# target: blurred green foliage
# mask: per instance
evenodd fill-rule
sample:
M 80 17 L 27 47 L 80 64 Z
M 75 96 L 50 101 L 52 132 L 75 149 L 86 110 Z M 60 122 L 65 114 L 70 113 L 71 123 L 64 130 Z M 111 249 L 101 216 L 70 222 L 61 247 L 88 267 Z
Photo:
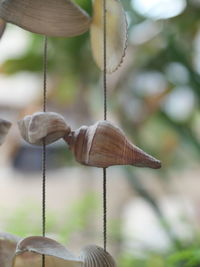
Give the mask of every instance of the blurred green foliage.
M 58 241 L 65 244 L 69 242 L 71 235 L 77 233 L 81 234 L 81 232 L 89 228 L 91 220 L 95 215 L 98 211 L 100 206 L 99 201 L 96 195 L 92 193 L 88 193 L 88 194 L 84 196 L 76 201 L 71 205 L 70 210 L 67 209 L 62 211 L 62 217 L 57 211 L 48 209 L 46 217 L 48 218 L 46 227 L 49 234 L 56 235 Z M 6 214 L 5 227 L 5 231 L 9 232 L 21 237 L 27 237 L 31 235 L 41 235 L 41 219 L 37 216 L 41 211 L 41 207 L 34 203 L 28 201 L 24 204 L 15 209 L 15 211 L 11 213 L 7 212 Z

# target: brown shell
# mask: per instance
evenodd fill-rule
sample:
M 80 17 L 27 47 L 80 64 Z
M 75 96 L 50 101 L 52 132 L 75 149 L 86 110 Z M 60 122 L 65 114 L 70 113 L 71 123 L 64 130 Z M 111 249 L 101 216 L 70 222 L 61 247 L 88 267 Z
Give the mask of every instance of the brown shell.
M 49 36 L 54 36 L 69 37 L 79 35 L 87 31 L 89 27 L 90 23 L 90 19 L 88 15 L 78 6 L 69 0 L 16 0 L 5 0 L 0 2 L 0 17 L 6 21 L 17 25 L 29 31 L 34 33 L 43 34 Z
M 116 126 L 110 122 L 106 121 L 100 121 L 95 124 L 88 127 L 84 126 L 65 137 L 65 141 L 69 144 L 69 146 L 74 153 L 77 161 L 85 165 L 104 168 L 115 165 L 133 165 L 139 167 L 147 167 L 156 169 L 161 167 L 160 161 L 149 155 L 134 145 L 129 141 L 121 130 Z

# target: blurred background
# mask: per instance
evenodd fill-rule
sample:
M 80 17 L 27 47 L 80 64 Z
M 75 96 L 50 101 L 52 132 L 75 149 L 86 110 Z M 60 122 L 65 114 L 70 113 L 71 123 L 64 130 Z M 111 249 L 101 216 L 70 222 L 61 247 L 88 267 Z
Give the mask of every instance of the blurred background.
M 108 119 L 116 123 L 136 145 L 162 161 L 162 169 L 155 170 L 132 167 L 109 167 L 108 172 L 108 249 L 115 257 L 120 267 L 200 266 L 200 167 L 199 163 L 200 153 L 200 112 L 199 108 L 200 92 L 200 0 L 122 0 L 129 24 L 129 40 L 127 52 L 122 66 L 114 73 L 108 76 Z M 0 117 L 11 121 L 13 124 L 5 143 L 1 146 L 0 161 L 0 230 L 24 237 L 41 234 L 42 224 L 41 214 L 42 184 L 41 163 L 42 152 L 40 148 L 29 145 L 21 139 L 17 126 L 17 120 L 21 119 L 27 114 L 42 110 L 42 83 L 43 37 L 23 30 L 9 24 L 0 42 Z M 47 147 L 47 235 L 66 245 L 68 249 L 78 253 L 82 246 L 93 243 L 103 246 L 102 197 L 102 169 L 85 167 L 75 162 L 74 157 L 62 140 Z M 48 63 L 48 100 L 47 109 L 61 114 L 65 117 L 72 129 L 76 129 L 83 125 L 90 125 L 103 118 L 103 101 L 102 74 L 96 66 L 92 58 L 89 33 L 73 38 L 49 38 Z M 76 2 L 91 14 L 91 1 L 77 0 Z

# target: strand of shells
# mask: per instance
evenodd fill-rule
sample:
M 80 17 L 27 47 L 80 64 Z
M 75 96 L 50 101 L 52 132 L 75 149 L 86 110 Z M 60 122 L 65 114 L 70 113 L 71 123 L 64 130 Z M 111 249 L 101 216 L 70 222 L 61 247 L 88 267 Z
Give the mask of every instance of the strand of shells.
M 28 267 L 32 266 L 36 267 L 40 267 L 42 259 L 41 255 L 45 255 L 45 266 L 50 267 L 85 267 L 116 267 L 116 263 L 110 254 L 103 249 L 95 245 L 91 245 L 83 248 L 79 257 L 75 256 L 69 252 L 66 248 L 57 242 L 47 237 L 33 236 L 24 239 L 18 242 L 16 249 L 15 256 L 13 262 L 13 267 Z
M 0 119 L 0 145 L 2 145 L 7 135 L 12 124 L 8 121 L 3 119 Z
M 0 17 L 6 21 L 14 24 L 25 29 L 34 33 L 43 34 L 48 36 L 63 37 L 69 37 L 79 35 L 85 32 L 89 29 L 90 23 L 90 18 L 87 13 L 83 10 L 76 4 L 69 0 L 16 0 L 0 0 Z
M 24 140 L 33 145 L 42 145 L 45 137 L 46 144 L 52 143 L 61 138 L 63 138 L 73 153 L 77 161 L 84 165 L 103 168 L 115 165 L 133 165 L 139 167 L 147 167 L 157 169 L 161 167 L 161 162 L 148 154 L 130 142 L 120 128 L 119 128 L 109 121 L 99 121 L 93 125 L 89 126 L 83 126 L 73 132 L 65 121 L 64 117 L 59 114 L 52 112 L 39 112 L 29 116 L 27 116 L 22 120 L 18 122 L 19 129 Z

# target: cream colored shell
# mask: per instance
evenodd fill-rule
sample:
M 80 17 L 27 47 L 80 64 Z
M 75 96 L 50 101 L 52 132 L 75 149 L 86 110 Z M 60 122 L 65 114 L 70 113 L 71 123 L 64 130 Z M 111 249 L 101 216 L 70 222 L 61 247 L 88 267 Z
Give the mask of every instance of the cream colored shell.
M 25 141 L 26 141 L 31 144 L 36 145 L 42 145 L 43 143 L 44 137 L 45 139 L 46 144 L 52 143 L 61 138 L 66 134 L 70 132 L 70 127 L 66 124 L 65 120 L 60 114 L 52 112 L 39 112 L 30 116 L 30 115 L 27 116 L 22 120 L 18 122 L 18 126 L 21 134 Z
M 106 49 L 107 54 L 106 58 L 107 68 L 107 72 L 110 73 L 114 72 L 121 64 L 125 55 L 127 44 L 127 25 L 126 16 L 121 3 L 120 0 L 106 0 L 106 11 L 107 9 L 106 16 L 106 38 L 107 42 Z M 93 14 L 91 26 L 91 43 L 93 56 L 96 63 L 102 71 L 104 67 L 104 31 L 103 8 L 103 0 L 94 0 L 93 5 Z
M 69 0 L 4 0 L 0 0 L 0 17 L 6 21 L 17 25 L 25 29 L 34 33 L 43 34 L 49 36 L 56 36 L 67 37 L 79 35 L 85 32 L 89 29 L 90 19 L 88 15 L 78 6 Z

